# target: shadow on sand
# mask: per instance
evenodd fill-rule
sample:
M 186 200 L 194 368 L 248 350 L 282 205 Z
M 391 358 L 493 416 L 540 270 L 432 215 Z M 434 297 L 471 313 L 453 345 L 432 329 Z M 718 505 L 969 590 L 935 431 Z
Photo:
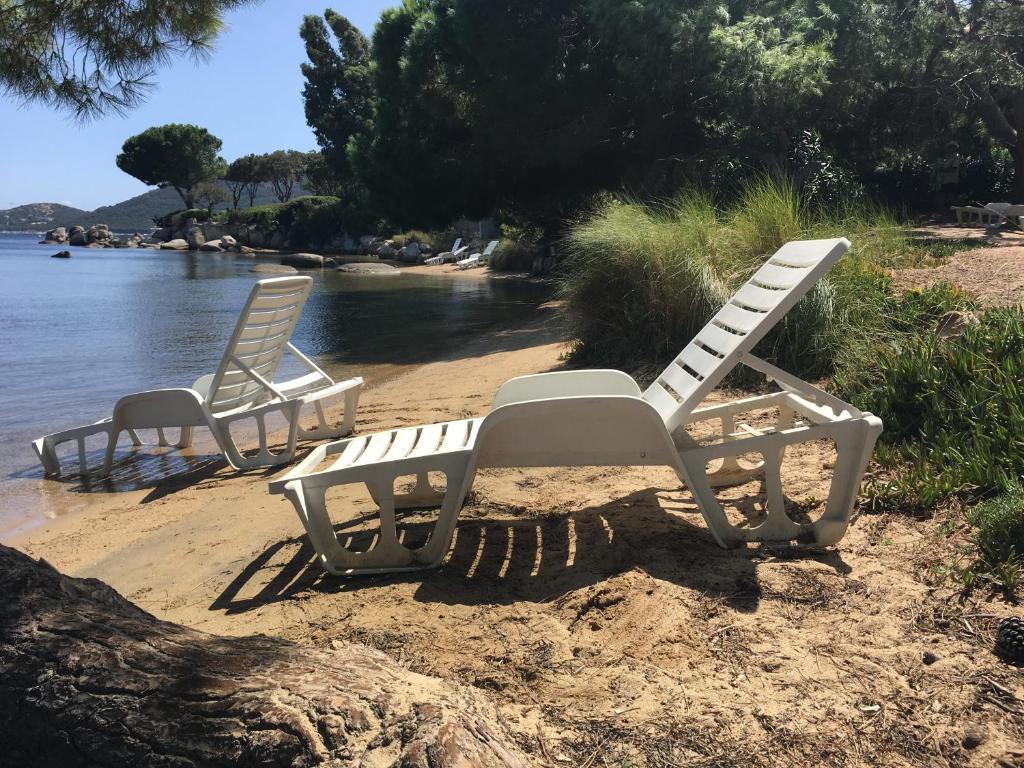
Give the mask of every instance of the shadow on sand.
M 689 520 L 700 514 L 692 505 L 684 506 L 679 490 L 649 488 L 603 505 L 570 512 L 554 512 L 543 516 L 513 518 L 524 509 L 484 503 L 482 512 L 500 512 L 500 518 L 461 517 L 452 547 L 440 569 L 378 576 L 337 577 L 325 573 L 305 535 L 276 542 L 250 562 L 211 604 L 210 610 L 236 614 L 312 592 L 329 594 L 352 591 L 369 586 L 404 582 L 417 584 L 415 599 L 428 604 L 506 604 L 520 601 L 546 602 L 566 593 L 634 569 L 723 600 L 738 611 L 755 612 L 762 594 L 756 576 L 757 563 L 774 557 L 814 559 L 845 575 L 850 569 L 835 551 L 785 550 L 754 546 L 731 550 L 720 549 L 704 526 Z M 364 531 L 352 532 L 374 518 L 370 516 L 334 526 L 343 542 L 351 534 L 357 549 L 368 547 L 371 536 Z M 412 521 L 413 514 L 403 522 L 406 543 L 427 540 L 433 521 Z

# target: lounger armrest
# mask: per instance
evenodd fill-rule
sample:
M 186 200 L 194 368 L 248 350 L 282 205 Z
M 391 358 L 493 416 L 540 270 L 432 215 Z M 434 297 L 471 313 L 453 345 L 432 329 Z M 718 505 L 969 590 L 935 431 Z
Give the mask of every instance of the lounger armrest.
M 512 403 L 555 398 L 587 396 L 622 396 L 641 397 L 641 391 L 635 381 L 625 373 L 615 370 L 603 369 L 557 372 L 518 377 L 506 381 L 499 389 L 492 404 L 492 410 Z

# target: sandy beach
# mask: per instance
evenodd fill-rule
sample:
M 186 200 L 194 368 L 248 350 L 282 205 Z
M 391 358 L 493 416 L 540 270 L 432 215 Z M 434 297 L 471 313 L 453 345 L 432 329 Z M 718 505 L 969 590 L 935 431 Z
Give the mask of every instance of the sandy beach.
M 1020 676 L 991 655 L 991 623 L 1007 608 L 976 593 L 966 600 L 934 578 L 934 568 L 952 556 L 960 542 L 941 513 L 929 521 L 862 512 L 839 547 L 818 554 L 758 547 L 723 552 L 714 544 L 691 498 L 669 469 L 634 468 L 491 470 L 482 473 L 464 510 L 452 549 L 442 569 L 410 575 L 345 579 L 326 576 L 316 563 L 289 502 L 266 493 L 266 482 L 285 470 L 238 475 L 212 457 L 196 456 L 190 472 L 160 479 L 158 458 L 146 458 L 133 471 L 156 479 L 129 491 L 88 493 L 70 483 L 47 483 L 76 510 L 12 543 L 74 575 L 100 578 L 158 617 L 223 635 L 267 633 L 322 648 L 347 639 L 379 648 L 414 670 L 482 688 L 538 765 L 590 760 L 589 765 L 619 765 L 632 754 L 651 761 L 671 743 L 717 765 L 777 765 L 800 761 L 837 765 L 932 765 L 939 754 L 951 765 L 992 765 L 1021 748 Z M 418 367 L 366 389 L 356 423 L 360 432 L 483 414 L 500 382 L 512 376 L 558 369 L 566 346 L 559 308 L 552 302 L 533 324 L 484 337 L 448 359 Z M 830 446 L 814 444 L 787 456 L 784 473 L 791 502 L 811 511 L 825 497 L 831 461 Z M 373 510 L 366 493 L 335 493 L 334 504 L 346 518 Z M 736 511 L 759 505 L 759 482 L 723 491 Z

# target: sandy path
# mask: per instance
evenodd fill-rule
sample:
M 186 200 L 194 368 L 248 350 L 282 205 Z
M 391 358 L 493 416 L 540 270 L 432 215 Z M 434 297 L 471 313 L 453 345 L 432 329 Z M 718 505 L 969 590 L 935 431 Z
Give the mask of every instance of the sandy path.
M 957 516 L 941 515 L 929 523 L 882 515 L 861 516 L 838 549 L 816 554 L 757 547 L 724 552 L 715 545 L 688 495 L 670 470 L 633 468 L 493 470 L 482 473 L 466 508 L 448 561 L 437 571 L 398 577 L 339 579 L 321 573 L 288 501 L 265 493 L 266 475 L 238 476 L 211 461 L 188 476 L 130 492 L 89 494 L 89 508 L 34 532 L 19 545 L 78 575 L 98 576 L 156 615 L 222 634 L 270 633 L 321 646 L 349 638 L 381 648 L 416 670 L 476 685 L 491 697 L 538 765 L 635 766 L 902 765 L 1019 765 L 1024 758 L 1024 683 L 989 653 L 992 620 L 1012 608 L 980 597 L 961 598 L 932 573 L 960 546 Z M 558 368 L 564 347 L 554 312 L 533 326 L 492 335 L 448 361 L 427 365 L 368 390 L 357 421 L 361 431 L 481 414 L 500 383 L 511 376 Z M 812 511 L 825 496 L 831 455 L 828 445 L 811 445 L 786 458 L 790 498 Z M 758 482 L 724 492 L 736 511 L 758 508 Z M 338 508 L 353 513 L 371 509 L 365 494 L 340 493 Z M 55 484 L 55 492 L 81 496 Z
M 896 275 L 898 284 L 907 287 L 923 287 L 942 282 L 946 282 L 969 289 L 984 305 L 1005 306 L 1018 306 L 1024 298 L 1024 246 L 1003 246 L 959 251 L 939 266 L 914 269 L 900 270 Z

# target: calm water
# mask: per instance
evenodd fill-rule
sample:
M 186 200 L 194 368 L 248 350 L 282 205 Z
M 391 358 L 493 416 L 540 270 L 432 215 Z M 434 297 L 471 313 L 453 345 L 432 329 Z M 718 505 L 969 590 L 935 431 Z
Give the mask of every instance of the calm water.
M 36 235 L 0 234 L 0 431 L 0 535 L 74 505 L 65 483 L 44 481 L 29 442 L 40 435 L 109 416 L 114 402 L 121 394 L 153 388 L 190 385 L 195 378 L 214 370 L 246 297 L 258 275 L 250 272 L 254 260 L 222 254 L 195 254 L 147 250 L 71 248 L 71 260 L 48 258 L 59 247 L 38 245 Z M 456 353 L 461 345 L 487 331 L 526 320 L 550 294 L 550 287 L 512 280 L 487 281 L 459 280 L 440 275 L 360 276 L 327 271 L 314 273 L 314 287 L 293 339 L 297 346 L 336 377 L 359 374 L 371 379 L 396 366 L 419 363 Z

